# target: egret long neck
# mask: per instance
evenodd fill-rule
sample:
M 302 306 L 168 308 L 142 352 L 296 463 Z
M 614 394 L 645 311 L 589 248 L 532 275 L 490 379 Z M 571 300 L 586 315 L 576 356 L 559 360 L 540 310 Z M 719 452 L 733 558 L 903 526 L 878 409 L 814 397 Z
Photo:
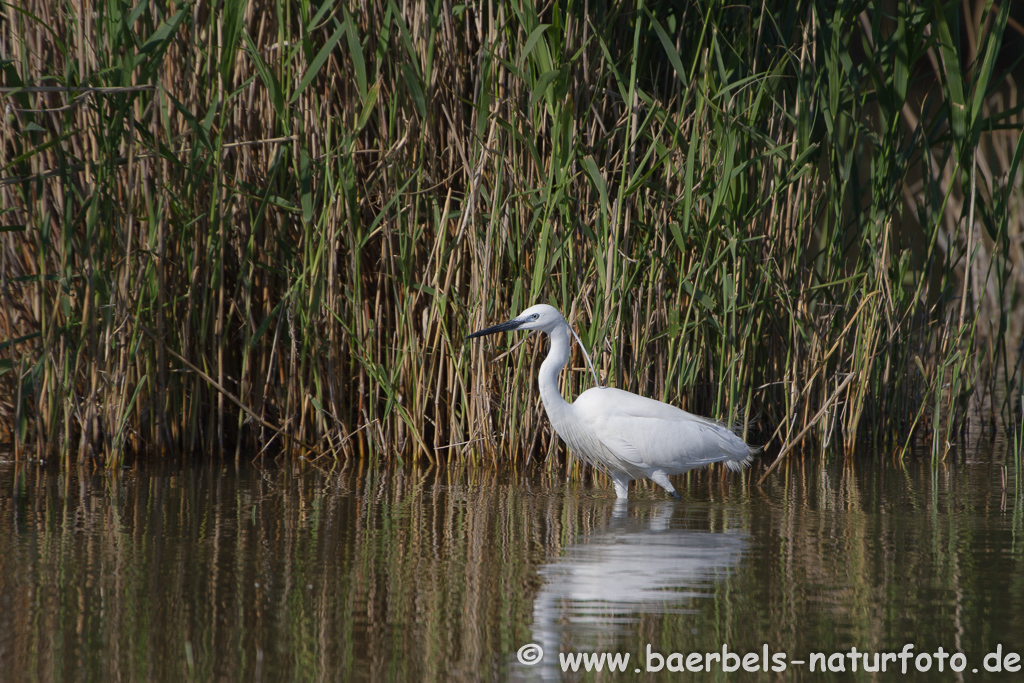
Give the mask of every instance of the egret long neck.
M 570 404 L 564 400 L 559 390 L 558 383 L 559 373 L 569 358 L 570 348 L 570 331 L 567 324 L 563 324 L 549 332 L 550 344 L 550 349 L 540 368 L 538 379 L 539 390 L 548 416 L 557 432 L 563 423 L 562 419 L 570 408 Z

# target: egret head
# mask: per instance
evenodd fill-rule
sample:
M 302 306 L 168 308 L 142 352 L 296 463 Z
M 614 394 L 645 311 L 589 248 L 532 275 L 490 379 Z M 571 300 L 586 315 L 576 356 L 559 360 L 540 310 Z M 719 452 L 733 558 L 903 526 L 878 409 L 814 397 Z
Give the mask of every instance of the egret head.
M 559 325 L 566 325 L 564 318 L 555 308 L 546 304 L 537 304 L 526 309 L 519 316 L 500 324 L 469 334 L 467 339 L 479 337 L 505 331 L 518 330 L 540 330 L 548 333 Z

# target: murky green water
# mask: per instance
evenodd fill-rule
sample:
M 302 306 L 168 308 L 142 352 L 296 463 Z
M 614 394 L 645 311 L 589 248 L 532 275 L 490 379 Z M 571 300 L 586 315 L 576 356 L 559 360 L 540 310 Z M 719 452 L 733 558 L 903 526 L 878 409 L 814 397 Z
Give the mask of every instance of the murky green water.
M 672 503 L 660 490 L 641 488 L 626 506 L 616 504 L 610 485 L 565 485 L 540 478 L 500 482 L 491 473 L 436 471 L 371 472 L 354 468 L 330 477 L 310 469 L 191 466 L 68 476 L 0 463 L 0 670 L 4 681 L 530 680 L 596 678 L 597 673 L 562 673 L 564 658 L 617 652 L 628 679 L 671 680 L 832 680 L 820 668 L 845 669 L 844 679 L 955 680 L 1021 680 L 1024 674 L 1004 672 L 1024 650 L 1024 496 L 1011 463 L 1004 491 L 999 457 L 986 456 L 932 470 L 929 466 L 818 469 L 813 465 L 793 466 L 759 490 L 734 475 L 703 474 L 682 482 L 683 504 Z M 865 673 L 875 654 L 898 653 L 913 644 L 905 659 L 880 660 L 888 675 Z M 987 673 L 985 657 L 1001 646 L 1002 674 Z

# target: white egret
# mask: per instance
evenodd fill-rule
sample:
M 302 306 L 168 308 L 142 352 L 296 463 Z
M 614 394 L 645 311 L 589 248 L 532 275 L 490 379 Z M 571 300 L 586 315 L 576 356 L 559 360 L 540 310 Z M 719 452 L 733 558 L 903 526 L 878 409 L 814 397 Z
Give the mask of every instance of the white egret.
M 558 375 L 569 358 L 571 328 L 558 310 L 546 304 L 538 304 L 528 308 L 515 318 L 469 335 L 468 339 L 510 330 L 540 330 L 550 337 L 550 349 L 540 368 L 538 379 L 539 391 L 549 419 L 555 431 L 576 455 L 607 473 L 613 482 L 618 499 L 627 499 L 629 481 L 643 477 L 649 478 L 676 498 L 681 498 L 667 477 L 717 462 L 724 462 L 731 470 L 738 471 L 751 462 L 758 449 L 751 447 L 724 425 L 710 419 L 697 416 L 665 403 L 615 388 L 597 386 L 585 391 L 571 404 L 564 400 L 558 388 Z

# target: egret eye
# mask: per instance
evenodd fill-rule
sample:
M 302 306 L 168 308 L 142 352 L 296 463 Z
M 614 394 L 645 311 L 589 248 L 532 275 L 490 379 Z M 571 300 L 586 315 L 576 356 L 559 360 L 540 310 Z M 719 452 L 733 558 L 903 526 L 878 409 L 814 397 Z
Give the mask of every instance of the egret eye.
M 539 318 L 539 314 L 537 313 L 535 313 L 531 315 L 531 320 L 536 320 Z

